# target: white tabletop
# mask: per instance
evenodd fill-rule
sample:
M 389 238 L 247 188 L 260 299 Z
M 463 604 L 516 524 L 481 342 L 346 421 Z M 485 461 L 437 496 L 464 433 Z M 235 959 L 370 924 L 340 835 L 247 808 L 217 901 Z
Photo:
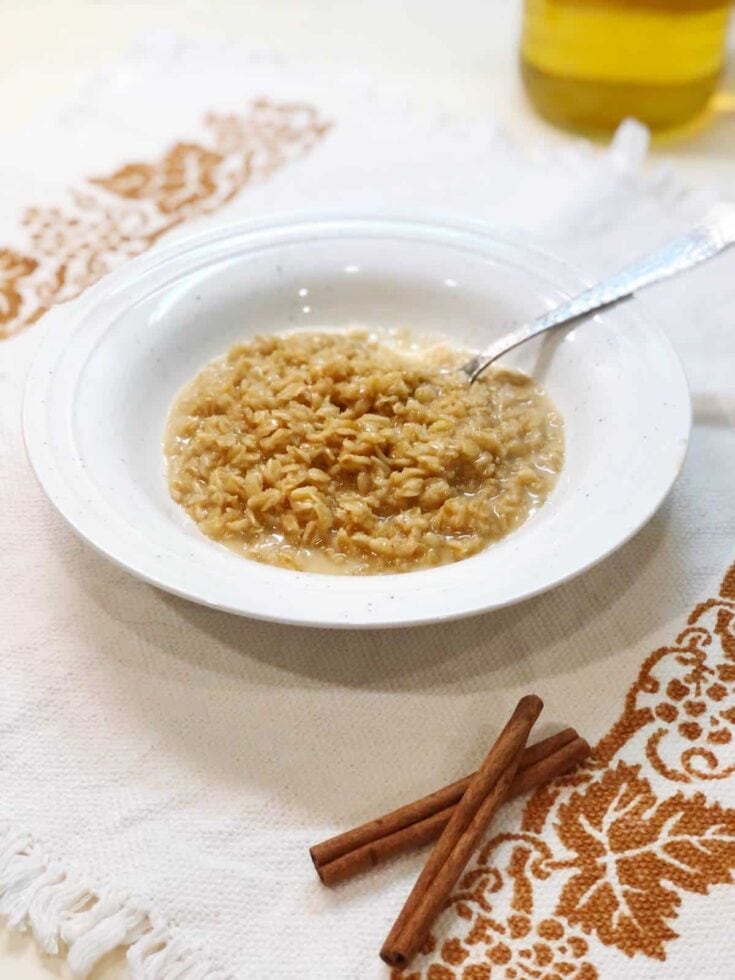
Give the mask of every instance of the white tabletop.
M 523 140 L 565 139 L 532 115 L 523 98 L 516 71 L 519 0 L 372 0 L 371 4 L 352 0 L 268 0 L 192 2 L 188 0 L 102 3 L 64 0 L 34 4 L 21 0 L 0 0 L 0 145 L 39 108 L 121 51 L 139 31 L 152 28 L 170 29 L 192 37 L 242 36 L 250 47 L 264 47 L 299 60 L 319 61 L 337 66 L 361 63 L 377 77 L 405 87 L 416 107 L 435 106 L 476 116 L 498 117 L 512 134 Z M 723 193 L 735 198 L 735 71 L 732 67 L 708 127 L 677 142 L 665 142 L 656 147 L 655 154 L 669 156 L 686 180 L 715 183 Z M 30 938 L 0 932 L 0 975 L 19 980 L 41 980 L 71 976 L 59 959 L 40 956 Z M 125 974 L 122 954 L 113 954 L 94 974 L 94 980 L 112 980 Z

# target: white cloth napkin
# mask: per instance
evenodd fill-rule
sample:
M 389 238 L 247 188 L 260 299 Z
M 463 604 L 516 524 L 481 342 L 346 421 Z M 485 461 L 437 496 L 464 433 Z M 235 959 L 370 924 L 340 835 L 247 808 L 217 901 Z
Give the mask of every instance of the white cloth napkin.
M 45 950 L 63 949 L 80 977 L 111 947 L 127 945 L 131 976 L 153 980 L 272 977 L 365 978 L 386 976 L 376 953 L 425 856 L 409 856 L 330 892 L 317 883 L 307 846 L 456 778 L 478 764 L 520 694 L 536 690 L 547 702 L 539 735 L 571 723 L 598 745 L 597 758 L 577 782 L 506 806 L 424 951 L 406 975 L 434 980 L 527 977 L 727 977 L 732 972 L 730 871 L 735 863 L 735 696 L 735 574 L 725 575 L 735 553 L 734 255 L 647 294 L 644 301 L 665 325 L 686 366 L 693 390 L 695 424 L 688 461 L 673 494 L 650 524 L 614 556 L 581 578 L 521 606 L 459 623 L 387 633 L 310 631 L 237 619 L 158 593 L 99 558 L 66 528 L 32 480 L 22 446 L 19 411 L 24 374 L 45 330 L 42 309 L 73 296 L 129 254 L 197 227 L 296 207 L 430 207 L 523 227 L 593 274 L 612 269 L 700 216 L 715 195 L 683 188 L 665 167 L 645 165 L 646 133 L 631 123 L 607 152 L 570 140 L 563 148 L 513 146 L 492 121 L 426 117 L 358 76 L 340 79 L 219 48 L 162 38 L 147 39 L 7 148 L 0 159 L 0 378 L 0 539 L 2 543 L 0 732 L 0 912 L 14 928 L 31 928 Z

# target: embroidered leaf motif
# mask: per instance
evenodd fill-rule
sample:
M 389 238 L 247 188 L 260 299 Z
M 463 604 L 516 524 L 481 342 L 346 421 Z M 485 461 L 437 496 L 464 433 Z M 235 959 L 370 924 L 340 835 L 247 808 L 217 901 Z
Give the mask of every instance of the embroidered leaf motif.
M 631 956 L 638 951 L 652 957 L 664 959 L 664 942 L 677 936 L 668 923 L 676 917 L 682 891 L 706 893 L 711 885 L 731 882 L 735 858 L 735 811 L 707 802 L 701 792 L 688 798 L 681 792 L 659 801 L 647 781 L 639 776 L 640 767 L 620 764 L 559 807 L 557 828 L 560 840 L 576 855 L 573 864 L 575 873 L 562 890 L 556 911 L 572 924 L 597 933 L 602 942 L 615 945 Z

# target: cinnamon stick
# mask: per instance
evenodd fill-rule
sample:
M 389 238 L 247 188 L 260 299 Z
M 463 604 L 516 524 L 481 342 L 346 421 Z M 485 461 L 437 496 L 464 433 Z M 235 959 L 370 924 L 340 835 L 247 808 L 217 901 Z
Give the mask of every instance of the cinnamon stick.
M 318 867 L 317 872 L 323 883 L 329 886 L 336 885 L 393 857 L 436 840 L 447 825 L 454 811 L 456 804 L 451 805 L 411 824 L 399 827 L 396 831 L 374 839 Z M 584 739 L 578 737 L 517 773 L 509 789 L 506 799 L 511 799 L 569 772 L 582 763 L 591 750 Z M 403 811 L 410 809 L 404 806 Z
M 519 701 L 511 717 L 477 773 L 463 794 L 403 907 L 381 950 L 381 958 L 391 966 L 404 966 L 409 962 L 425 938 L 438 911 L 443 905 L 497 808 L 505 797 L 514 779 L 527 738 L 543 706 L 541 699 L 534 695 L 528 695 Z
M 415 801 L 355 828 L 331 838 L 312 847 L 309 853 L 322 880 L 326 881 L 320 870 L 328 864 L 362 847 L 411 827 L 455 805 L 461 798 L 476 773 L 471 774 Z M 574 728 L 567 728 L 539 742 L 525 748 L 519 766 L 520 773 L 576 739 L 578 735 Z M 511 786 L 511 795 L 521 795 L 515 789 Z
M 489 824 L 492 817 L 505 796 L 512 782 L 517 766 L 511 763 L 501 774 L 475 813 L 469 825 L 458 837 L 454 846 L 428 886 L 421 891 L 416 905 L 393 942 L 388 939 L 381 952 L 382 959 L 390 965 L 400 967 L 406 966 L 417 952 L 425 939 L 435 919 L 443 907 Z

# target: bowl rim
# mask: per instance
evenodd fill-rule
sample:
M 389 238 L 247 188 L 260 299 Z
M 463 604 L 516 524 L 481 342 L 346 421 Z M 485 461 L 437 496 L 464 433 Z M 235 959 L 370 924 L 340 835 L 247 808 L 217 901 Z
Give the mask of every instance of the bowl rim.
M 545 274 L 556 289 L 565 294 L 589 285 L 591 280 L 562 259 L 549 252 L 535 236 L 505 226 L 437 211 L 385 212 L 333 209 L 282 212 L 222 225 L 185 235 L 170 243 L 157 246 L 114 269 L 72 302 L 53 308 L 43 317 L 47 332 L 37 350 L 26 379 L 22 408 L 23 436 L 30 465 L 41 488 L 67 524 L 95 550 L 126 571 L 160 589 L 205 606 L 254 619 L 290 625 L 342 629 L 398 628 L 449 621 L 481 614 L 522 602 L 552 589 L 594 567 L 625 544 L 650 520 L 670 491 L 685 461 L 692 421 L 691 399 L 683 366 L 664 330 L 637 297 L 626 305 L 622 315 L 645 323 L 669 354 L 670 365 L 676 376 L 679 411 L 684 413 L 681 421 L 680 452 L 670 473 L 629 530 L 600 553 L 535 588 L 526 589 L 510 599 L 429 615 L 401 613 L 401 604 L 394 605 L 391 615 L 351 620 L 273 613 L 217 601 L 172 584 L 162 577 L 119 557 L 111 547 L 100 544 L 88 527 L 81 526 L 65 499 L 63 481 L 53 477 L 54 457 L 48 441 L 42 438 L 46 430 L 45 397 L 55 365 L 74 333 L 98 304 L 138 278 L 203 248 L 209 248 L 243 236 L 257 249 L 259 237 L 265 242 L 273 233 L 310 233 L 312 239 L 327 231 L 375 236 L 400 231 L 403 238 L 427 237 L 446 245 L 471 240 L 508 248 L 537 261 L 536 272 Z M 307 573 L 290 573 L 312 579 L 334 577 Z M 380 578 L 404 579 L 410 572 Z

